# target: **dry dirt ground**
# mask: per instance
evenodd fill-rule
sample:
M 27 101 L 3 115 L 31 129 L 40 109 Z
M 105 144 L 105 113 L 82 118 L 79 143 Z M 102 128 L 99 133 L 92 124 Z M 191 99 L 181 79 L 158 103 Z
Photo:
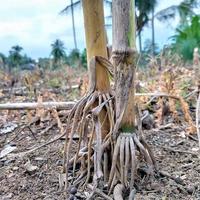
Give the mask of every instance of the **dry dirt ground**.
M 163 172 L 163 175 L 157 174 L 148 180 L 144 179 L 135 185 L 136 191 L 135 200 L 196 200 L 200 199 L 200 160 L 196 151 L 198 143 L 195 140 L 195 135 L 191 137 L 187 137 L 184 135 L 181 127 L 166 126 L 161 129 L 154 129 L 145 131 L 145 137 L 153 150 L 157 161 L 158 169 Z M 11 157 L 8 155 L 0 158 L 0 200 L 6 200 L 10 199 L 15 200 L 34 200 L 38 199 L 51 200 L 58 200 L 64 199 L 63 190 L 60 189 L 59 176 L 62 172 L 62 157 L 64 140 L 59 140 L 51 144 L 24 156 L 18 157 Z M 45 128 L 49 126 L 51 122 L 47 122 L 44 124 L 35 124 L 31 127 L 32 132 L 26 128 L 24 130 L 20 128 L 20 124 L 14 121 L 10 121 L 12 127 L 14 123 L 19 126 L 10 132 L 5 133 L 5 128 L 3 128 L 3 124 L 0 124 L 0 150 L 5 149 L 5 145 L 11 144 L 10 145 L 17 148 L 10 154 L 26 151 L 33 148 L 38 145 L 55 137 L 60 134 L 57 127 L 55 126 L 48 131 L 44 133 Z M 78 199 L 81 199 L 81 193 L 78 193 Z

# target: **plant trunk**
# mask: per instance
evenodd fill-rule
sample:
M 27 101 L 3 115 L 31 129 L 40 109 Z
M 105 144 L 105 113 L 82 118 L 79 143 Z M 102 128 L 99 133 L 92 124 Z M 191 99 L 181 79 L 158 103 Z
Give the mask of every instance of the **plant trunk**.
M 141 32 L 138 33 L 139 45 L 139 52 L 142 53 L 142 41 Z
M 155 26 L 154 21 L 154 8 L 153 6 L 152 13 L 152 18 L 151 22 L 152 30 L 152 56 L 156 55 L 155 54 L 155 29 L 154 24 Z
M 88 67 L 90 61 L 92 57 L 97 56 L 102 56 L 105 58 L 107 58 L 106 38 L 106 34 L 104 24 L 103 0 L 83 0 L 83 4 L 84 24 L 85 29 L 86 45 L 87 53 Z M 96 90 L 103 92 L 106 92 L 110 90 L 109 78 L 108 77 L 107 70 L 102 66 L 97 64 L 96 71 Z M 89 71 L 91 70 L 90 68 Z
M 115 73 L 116 89 L 116 117 L 120 122 L 119 128 L 124 132 L 133 132 L 135 123 L 134 92 L 135 64 L 136 58 L 135 39 L 132 37 L 135 37 L 135 20 L 132 19 L 133 15 L 129 15 L 133 12 L 134 14 L 134 7 L 135 3 L 128 0 L 115 0 L 113 3 L 113 62 L 115 69 L 116 75 Z
M 76 36 L 75 25 L 74 14 L 73 1 L 74 0 L 71 0 L 71 6 L 72 4 L 71 8 L 72 22 L 73 34 L 74 42 L 74 46 L 76 50 L 77 48 L 77 43 Z

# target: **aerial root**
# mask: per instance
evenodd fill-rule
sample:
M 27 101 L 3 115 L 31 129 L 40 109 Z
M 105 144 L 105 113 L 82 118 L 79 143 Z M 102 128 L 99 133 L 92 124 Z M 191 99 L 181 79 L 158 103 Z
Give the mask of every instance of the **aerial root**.
M 109 93 L 105 94 L 102 94 L 96 91 L 93 91 L 81 99 L 73 108 L 70 113 L 68 118 L 67 125 L 72 127 L 70 131 L 66 136 L 64 150 L 64 167 L 63 171 L 66 173 L 66 177 L 65 190 L 69 186 L 68 181 L 68 174 L 69 168 L 73 167 L 72 174 L 72 180 L 70 177 L 70 183 L 73 185 L 77 185 L 81 184 L 85 187 L 89 182 L 92 176 L 97 179 L 101 178 L 106 180 L 109 176 L 108 171 L 106 168 L 108 161 L 109 156 L 110 156 L 107 152 L 107 148 L 110 148 L 112 128 L 114 124 L 114 115 L 112 99 L 111 95 Z M 101 128 L 101 124 L 99 118 L 99 114 L 103 108 L 106 112 L 110 125 L 110 131 L 105 138 L 102 138 Z M 70 158 L 70 153 L 71 153 L 73 137 L 75 133 L 79 133 L 79 138 L 78 145 L 76 149 L 76 153 L 74 157 Z M 80 171 L 84 172 L 84 180 L 83 177 L 83 173 L 77 173 L 77 164 L 81 165 Z M 105 172 L 108 175 L 104 176 Z M 86 145 L 86 148 L 82 147 Z
M 117 184 L 115 187 L 113 192 L 114 200 L 123 200 L 123 196 L 122 193 L 123 195 L 124 185 L 122 184 Z
M 134 185 L 134 178 L 136 177 L 134 177 L 136 169 L 136 159 L 135 150 L 135 146 L 133 140 L 133 138 L 130 138 L 130 144 L 129 142 L 130 146 L 131 160 L 131 177 L 130 186 L 130 190 L 132 190 Z
M 106 152 L 104 152 L 103 166 L 104 180 L 105 184 L 107 182 L 109 177 L 108 172 L 109 172 L 108 165 L 109 164 L 108 161 L 108 153 Z
M 131 138 L 127 137 L 126 137 L 125 152 L 125 163 L 124 178 L 124 182 L 126 187 L 128 187 L 128 181 L 127 176 L 128 178 L 128 171 L 129 167 L 130 163 L 129 165 L 130 157 L 130 152 L 129 148 L 130 150 L 129 143 L 129 139 Z
M 129 188 L 131 192 L 133 189 L 134 191 L 134 182 L 136 178 L 137 169 L 138 163 L 141 159 L 137 158 L 140 156 L 143 159 L 146 164 L 148 168 L 148 175 L 152 175 L 153 174 L 154 164 L 155 162 L 154 157 L 147 144 L 144 139 L 140 142 L 136 133 L 121 133 L 118 137 L 115 145 L 114 150 L 111 169 L 108 183 L 109 189 L 109 193 L 112 193 L 112 191 L 114 187 L 114 182 L 117 183 L 121 183 L 125 188 Z M 130 172 L 130 178 L 127 177 Z M 115 177 L 116 180 L 114 180 L 114 175 Z
M 121 138 L 120 151 L 120 170 L 121 178 L 121 182 L 124 186 L 124 168 L 125 164 L 124 161 L 125 163 L 124 158 L 125 154 L 124 156 L 125 142 L 126 138 L 124 137 Z
M 113 132 L 115 119 L 113 98 L 110 93 L 104 94 L 94 91 L 93 91 L 81 99 L 74 107 L 68 117 L 67 125 L 72 127 L 70 131 L 66 136 L 64 151 L 64 160 L 66 176 L 66 181 L 65 188 L 69 186 L 68 181 L 68 177 L 71 185 L 78 187 L 82 185 L 84 189 L 92 180 L 96 188 L 103 188 L 106 184 L 108 187 L 108 194 L 116 193 L 118 187 L 121 188 L 130 190 L 129 200 L 131 198 L 131 194 L 134 193 L 134 185 L 139 164 L 139 162 L 144 162 L 148 168 L 147 175 L 151 175 L 156 167 L 155 159 L 152 152 L 139 130 L 134 133 L 119 133 L 117 139 L 113 141 Z M 109 122 L 109 131 L 105 137 L 102 137 L 102 122 L 100 122 L 100 114 L 103 109 L 106 114 L 106 118 Z M 76 149 L 76 154 L 70 159 L 70 155 L 72 147 L 73 135 L 79 133 L 79 140 Z M 68 176 L 69 169 L 73 171 L 70 174 L 70 179 Z
M 66 137 L 64 149 L 64 161 L 63 163 L 64 167 L 64 171 L 66 174 L 65 190 L 67 190 L 68 186 L 68 171 L 69 159 L 70 151 L 72 143 L 73 136 L 74 134 L 77 130 L 77 124 L 79 120 L 81 114 L 83 110 L 83 108 L 85 104 L 89 98 L 91 96 L 86 96 L 88 97 L 85 97 L 81 100 L 74 106 L 76 109 L 77 110 L 72 109 L 72 115 L 71 114 L 69 118 L 68 117 L 67 125 L 69 125 L 72 120 L 73 122 L 71 132 L 69 134 L 69 140 L 68 138 L 68 134 L 66 134 Z M 72 116 L 73 118 L 73 121 L 70 117 Z M 73 116 L 74 115 L 74 118 Z
M 110 187 L 115 173 L 116 169 L 117 160 L 120 147 L 121 137 L 118 137 L 117 140 L 114 150 L 113 156 L 112 159 L 112 164 L 109 178 L 108 185 Z

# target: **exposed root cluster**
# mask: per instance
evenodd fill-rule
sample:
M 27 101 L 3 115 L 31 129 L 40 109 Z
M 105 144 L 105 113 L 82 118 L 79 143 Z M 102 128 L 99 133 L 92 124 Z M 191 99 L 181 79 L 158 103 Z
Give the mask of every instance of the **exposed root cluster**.
M 103 108 L 105 109 L 107 117 L 105 119 L 109 120 L 110 130 L 112 130 L 114 119 L 114 113 L 112 101 L 111 102 L 112 97 L 109 93 L 105 94 L 102 94 L 96 91 L 87 95 L 80 100 L 75 106 L 72 110 L 69 116 L 68 121 L 68 125 L 72 124 L 72 127 L 70 133 L 66 135 L 66 142 L 64 152 L 64 163 L 67 180 L 68 178 L 68 171 L 72 168 L 73 181 L 72 181 L 75 185 L 84 183 L 85 185 L 89 182 L 91 175 L 91 168 L 94 172 L 94 179 L 97 179 L 104 176 L 100 164 L 102 157 L 106 158 L 107 154 L 103 154 L 104 150 L 110 144 L 111 132 L 107 134 L 106 138 L 102 138 L 102 130 L 100 122 L 99 115 Z M 79 133 L 79 140 L 78 145 L 75 156 L 70 159 L 70 151 L 72 146 L 73 136 L 75 133 Z M 78 174 L 76 171 L 78 165 L 81 165 L 81 170 L 78 170 Z M 94 104 L 97 104 L 95 108 L 94 109 Z M 76 180 L 74 183 L 75 178 L 76 176 Z M 106 160 L 105 163 L 106 166 Z
M 81 99 L 72 110 L 69 116 L 68 125 L 72 126 L 70 133 L 66 137 L 64 166 L 65 166 L 66 178 L 66 190 L 69 185 L 67 181 L 70 181 L 70 185 L 77 186 L 87 186 L 87 184 L 93 182 L 95 187 L 103 189 L 106 184 L 107 186 L 108 195 L 112 193 L 115 186 L 120 182 L 125 188 L 129 188 L 131 192 L 134 187 L 134 182 L 137 177 L 137 171 L 141 162 L 144 161 L 147 167 L 149 175 L 153 173 L 153 169 L 155 166 L 155 160 L 151 151 L 143 137 L 139 137 L 140 133 L 120 133 L 115 143 L 112 137 L 112 133 L 114 125 L 114 103 L 112 95 L 108 93 L 104 94 L 94 91 Z M 110 125 L 109 132 L 103 139 L 102 134 L 102 125 L 100 122 L 100 114 L 102 110 L 106 110 L 106 115 Z M 72 147 L 73 135 L 78 132 L 79 134 L 79 140 L 76 154 L 70 159 L 70 151 Z M 93 106 L 96 102 L 96 107 Z
M 110 189 L 110 193 L 112 191 L 114 186 L 119 182 L 123 184 L 126 188 L 130 188 L 130 190 L 132 190 L 134 186 L 134 180 L 136 179 L 137 169 L 138 169 L 141 158 L 143 159 L 149 169 L 147 171 L 149 175 L 153 173 L 153 170 L 155 166 L 155 160 L 153 155 L 150 149 L 144 139 L 139 140 L 137 134 L 135 133 L 122 133 L 117 137 L 117 142 L 115 146 L 112 160 L 112 164 L 109 178 L 108 185 Z M 130 173 L 130 176 L 127 175 Z
M 69 186 L 81 187 L 82 186 L 86 187 L 89 183 L 93 183 L 94 188 L 106 189 L 108 195 L 112 194 L 114 188 L 115 188 L 115 193 L 122 191 L 122 187 L 116 187 L 121 189 L 118 191 L 115 187 L 116 185 L 121 184 L 124 188 L 129 190 L 131 194 L 133 193 L 135 180 L 138 178 L 137 173 L 141 163 L 145 164 L 147 168 L 147 174 L 151 175 L 155 166 L 155 159 L 150 149 L 144 139 L 143 139 L 140 126 L 138 126 L 139 130 L 132 133 L 124 133 L 119 131 L 119 123 L 123 112 L 116 118 L 116 96 L 108 92 L 102 92 L 96 91 L 94 85 L 90 85 L 90 92 L 85 96 L 74 106 L 69 115 L 67 125 L 71 126 L 71 130 L 66 136 L 66 141 L 64 151 L 64 170 L 66 174 L 66 181 L 65 186 L 66 191 Z M 72 157 L 70 157 L 72 147 L 73 137 L 77 132 L 79 135 L 79 139 L 76 150 L 76 154 Z M 109 62 L 102 58 L 98 58 L 97 61 L 99 62 L 109 70 Z M 90 79 L 90 83 L 95 83 L 95 70 L 92 70 Z M 92 60 L 93 65 L 92 69 L 95 69 L 95 60 Z M 107 123 L 108 127 L 104 127 Z M 127 95 L 127 92 L 123 92 Z

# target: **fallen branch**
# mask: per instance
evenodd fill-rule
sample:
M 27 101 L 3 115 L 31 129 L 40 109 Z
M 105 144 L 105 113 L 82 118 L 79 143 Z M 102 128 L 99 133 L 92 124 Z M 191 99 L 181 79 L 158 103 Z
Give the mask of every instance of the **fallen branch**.
M 75 102 L 70 101 L 68 102 L 41 102 L 43 103 L 32 102 L 14 103 L 10 103 L 0 104 L 0 110 L 33 110 L 39 108 L 49 109 L 53 108 L 59 110 L 67 110 L 72 109 L 72 108 L 75 104 Z M 163 93 L 136 93 L 136 96 L 151 96 L 162 97 L 166 97 L 173 98 L 178 100 L 180 98 L 172 95 L 170 95 Z
M 8 88 L 8 89 L 6 88 L 2 90 L 2 93 L 5 94 L 9 93 L 10 94 L 17 96 L 24 96 L 29 94 L 30 93 L 27 88 L 28 87 L 23 86 L 25 87 L 13 88 Z M 81 86 L 79 84 L 75 84 L 77 85 L 68 86 L 65 88 L 57 88 L 45 89 L 45 91 L 50 92 L 57 94 L 64 93 L 70 90 L 77 89 Z M 38 90 L 39 90 L 39 88 L 35 88 Z M 43 92 L 42 90 L 41 92 Z
M 179 97 L 165 93 L 135 93 L 135 96 L 147 96 L 162 97 L 166 97 L 175 99 L 179 100 Z
M 0 104 L 0 110 L 33 110 L 39 108 L 49 109 L 53 108 L 59 110 L 67 110 L 72 109 L 72 108 L 75 104 L 75 102 L 71 101 L 69 102 L 44 102 L 40 103 L 36 102 L 30 103 L 31 102 L 25 103 L 10 103 Z

